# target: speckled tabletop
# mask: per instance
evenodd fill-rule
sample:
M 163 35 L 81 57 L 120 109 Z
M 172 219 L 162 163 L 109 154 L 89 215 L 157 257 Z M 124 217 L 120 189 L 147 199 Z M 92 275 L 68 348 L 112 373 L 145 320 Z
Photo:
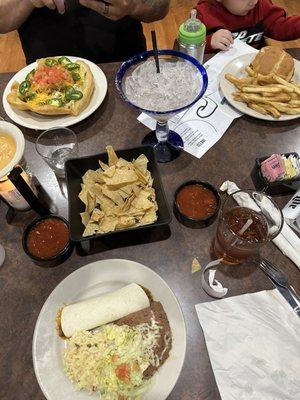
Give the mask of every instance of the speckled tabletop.
M 5 247 L 6 259 L 0 270 L 0 344 L 1 348 L 0 385 L 0 400 L 40 400 L 45 399 L 35 378 L 32 361 L 32 338 L 36 320 L 43 304 L 53 289 L 71 272 L 93 261 L 112 258 L 130 259 L 149 266 L 163 278 L 174 292 L 183 310 L 187 329 L 187 349 L 184 367 L 176 385 L 168 399 L 173 400 L 220 400 L 202 332 L 195 310 L 194 304 L 213 300 L 201 289 L 200 274 L 191 275 L 191 262 L 196 255 L 204 266 L 211 259 L 210 247 L 216 228 L 216 223 L 205 229 L 189 229 L 180 224 L 174 216 L 169 228 L 136 236 L 132 235 L 120 241 L 104 240 L 93 255 L 81 256 L 75 253 L 64 264 L 52 269 L 43 269 L 33 264 L 23 252 L 21 240 L 25 225 L 35 217 L 35 212 L 19 213 L 9 226 L 4 218 L 8 208 L 2 203 L 0 209 L 0 243 Z M 175 189 L 186 179 L 199 179 L 210 182 L 217 187 L 226 179 L 234 181 L 242 188 L 253 188 L 250 173 L 256 158 L 278 152 L 300 151 L 300 130 L 299 119 L 287 122 L 266 122 L 244 116 L 234 122 L 220 141 L 199 160 L 184 152 L 173 162 L 160 166 L 163 183 L 168 201 L 171 206 Z M 128 106 L 119 96 L 114 85 L 114 77 L 118 64 L 100 65 L 107 77 L 109 85 L 107 97 L 99 109 L 90 117 L 72 128 L 78 136 L 80 156 L 104 152 L 106 144 L 113 144 L 116 150 L 138 146 L 148 130 L 136 120 L 137 112 Z M 217 276 L 229 290 L 229 296 L 258 291 L 272 287 L 269 281 L 251 261 L 239 266 L 221 266 Z M 26 139 L 25 157 L 28 165 L 57 207 L 60 214 L 67 217 L 67 200 L 62 196 L 52 171 L 35 152 L 34 143 L 38 133 L 21 127 Z M 300 288 L 299 272 L 291 261 L 282 255 L 274 244 L 270 243 L 261 250 L 262 255 L 274 262 L 285 272 L 299 292 Z M 0 74 L 0 93 L 2 93 L 12 74 Z M 289 200 L 289 196 L 276 197 L 276 201 L 282 206 Z M 300 48 L 292 52 L 296 58 L 300 59 Z M 7 119 L 1 104 L 0 115 Z

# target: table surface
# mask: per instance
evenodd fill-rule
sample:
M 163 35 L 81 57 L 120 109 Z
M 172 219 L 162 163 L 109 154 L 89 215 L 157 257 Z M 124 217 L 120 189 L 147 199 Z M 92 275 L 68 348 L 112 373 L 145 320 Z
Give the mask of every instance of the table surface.
M 168 400 L 219 400 L 220 396 L 215 381 L 201 328 L 194 308 L 195 304 L 214 300 L 201 289 L 200 274 L 191 275 L 191 264 L 194 257 L 198 257 L 203 266 L 211 260 L 210 247 L 216 228 L 216 223 L 205 229 L 189 229 L 180 224 L 174 216 L 168 229 L 161 232 L 154 231 L 145 237 L 131 238 L 118 243 L 111 241 L 104 241 L 94 254 L 81 256 L 75 253 L 63 264 L 53 269 L 43 269 L 33 264 L 23 252 L 21 240 L 24 226 L 35 217 L 34 212 L 19 213 L 10 226 L 5 222 L 6 205 L 2 203 L 0 209 L 0 242 L 6 250 L 6 259 L 0 270 L 0 313 L 1 375 L 0 396 L 2 400 L 22 399 L 26 400 L 45 399 L 34 376 L 31 350 L 34 327 L 41 308 L 50 293 L 64 278 L 77 269 L 93 261 L 105 259 L 118 258 L 134 260 L 150 267 L 163 278 L 174 292 L 182 308 L 187 328 L 187 350 L 183 370 Z M 224 180 L 235 181 L 240 188 L 253 188 L 250 173 L 256 158 L 276 153 L 282 153 L 300 150 L 300 130 L 299 119 L 287 122 L 267 122 L 244 116 L 234 121 L 222 139 L 199 160 L 184 152 L 174 162 L 159 165 L 168 202 L 172 205 L 175 190 L 184 180 L 197 179 L 208 181 L 218 188 Z M 116 150 L 138 146 L 148 130 L 136 120 L 137 112 L 126 104 L 115 90 L 114 77 L 119 63 L 100 65 L 108 79 L 108 94 L 100 108 L 90 117 L 72 128 L 77 134 L 81 156 L 105 152 L 105 145 L 112 144 Z M 249 261 L 240 266 L 220 266 L 216 276 L 229 290 L 228 297 L 272 288 L 270 282 L 254 263 Z M 62 194 L 51 170 L 36 153 L 33 145 L 38 133 L 21 127 L 26 139 L 25 158 L 29 167 L 46 191 L 61 215 L 67 216 L 67 200 Z M 283 256 L 274 244 L 270 243 L 261 250 L 261 254 L 272 261 L 285 272 L 296 289 L 300 290 L 299 271 L 289 259 Z M 0 74 L 0 93 L 2 93 L 12 74 Z M 275 198 L 281 207 L 289 200 L 289 196 Z M 300 49 L 293 49 L 293 55 L 300 60 Z M 7 119 L 1 104 L 0 115 Z

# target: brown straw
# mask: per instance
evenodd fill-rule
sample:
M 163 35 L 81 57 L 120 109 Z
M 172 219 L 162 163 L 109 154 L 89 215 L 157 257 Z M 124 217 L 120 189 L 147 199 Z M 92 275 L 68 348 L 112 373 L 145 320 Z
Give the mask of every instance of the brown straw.
M 155 30 L 152 30 L 151 33 L 152 40 L 152 44 L 154 52 L 154 56 L 156 65 L 156 72 L 159 73 L 160 73 L 160 69 L 159 62 L 158 54 L 157 43 Z

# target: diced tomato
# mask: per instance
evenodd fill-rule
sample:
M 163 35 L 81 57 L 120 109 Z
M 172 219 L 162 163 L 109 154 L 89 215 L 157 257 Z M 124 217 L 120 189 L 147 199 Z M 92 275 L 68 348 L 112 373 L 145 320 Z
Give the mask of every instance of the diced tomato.
M 59 84 L 67 82 L 72 82 L 72 79 L 68 71 L 67 71 L 61 67 L 49 67 L 45 65 L 45 66 L 40 67 L 35 73 L 34 77 L 33 82 L 36 83 L 41 86 L 45 86 Z
M 125 383 L 128 384 L 130 383 L 130 378 L 131 374 L 130 367 L 128 364 L 123 363 L 118 366 L 115 371 L 117 377 Z

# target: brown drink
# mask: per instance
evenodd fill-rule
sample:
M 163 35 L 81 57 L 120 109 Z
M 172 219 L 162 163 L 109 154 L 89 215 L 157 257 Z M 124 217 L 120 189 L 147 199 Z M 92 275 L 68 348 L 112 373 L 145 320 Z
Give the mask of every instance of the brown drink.
M 254 253 L 263 245 L 273 238 L 280 232 L 282 225 L 282 216 L 281 212 L 273 201 L 269 197 L 262 193 L 249 191 L 240 191 L 228 197 L 224 204 L 217 228 L 216 236 L 213 243 L 213 251 L 217 258 L 222 258 L 224 263 L 229 264 L 238 264 Z M 248 202 L 249 207 L 238 206 L 241 201 Z M 267 204 L 268 210 L 264 208 Z M 255 212 L 252 207 L 256 210 Z
M 236 207 L 224 214 L 224 222 L 219 223 L 214 244 L 214 252 L 218 258 L 223 258 L 224 262 L 232 264 L 236 264 L 241 262 L 253 253 L 259 245 L 267 241 L 268 233 L 267 224 L 263 217 L 254 211 L 243 207 Z M 250 227 L 245 232 L 240 235 L 239 233 L 250 218 L 253 221 Z

